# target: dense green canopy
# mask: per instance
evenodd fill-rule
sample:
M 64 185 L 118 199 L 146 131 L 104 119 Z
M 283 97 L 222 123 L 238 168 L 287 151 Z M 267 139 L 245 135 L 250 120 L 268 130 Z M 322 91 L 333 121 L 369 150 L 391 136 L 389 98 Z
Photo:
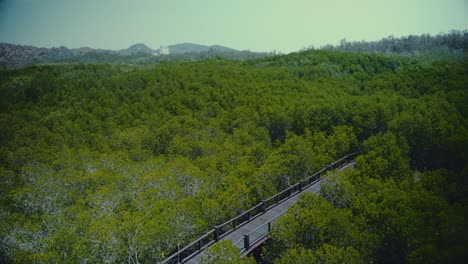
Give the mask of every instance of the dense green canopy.
M 33 263 L 152 263 L 161 259 L 219 223 L 237 214 L 349 152 L 362 149 L 364 154 L 358 158 L 356 171 L 336 177 L 320 197 L 306 196 L 280 221 L 270 247 L 281 246 L 274 254 L 266 253 L 267 258 L 284 263 L 291 259 L 349 262 L 360 260 L 387 262 L 457 259 L 467 244 L 465 228 L 466 200 L 468 65 L 462 62 L 440 61 L 429 64 L 403 58 L 329 51 L 310 51 L 243 62 L 220 59 L 195 62 L 167 62 L 141 68 L 119 65 L 82 65 L 38 66 L 0 72 L 0 262 Z

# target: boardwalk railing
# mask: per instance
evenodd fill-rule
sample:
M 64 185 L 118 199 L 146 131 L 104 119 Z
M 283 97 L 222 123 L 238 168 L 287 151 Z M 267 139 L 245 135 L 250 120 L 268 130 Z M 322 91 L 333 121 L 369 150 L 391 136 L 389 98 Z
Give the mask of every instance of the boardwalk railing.
M 288 211 L 286 210 L 279 214 L 269 221 L 258 227 L 247 234 L 244 235 L 243 238 L 239 239 L 238 241 L 233 244 L 240 249 L 241 254 L 247 251 L 251 248 L 251 246 L 264 239 L 267 237 L 271 230 L 272 225 L 277 221 L 280 216 L 281 216 Z
M 179 249 L 159 264 L 183 263 L 199 253 L 208 247 L 242 226 L 248 223 L 268 210 L 286 200 L 293 195 L 300 192 L 319 181 L 325 172 L 336 169 L 345 165 L 352 161 L 360 152 L 356 152 L 347 155 L 340 159 L 330 164 L 319 171 L 265 200 L 255 205 L 251 208 L 239 215 L 221 224 L 216 226 L 205 234 L 181 249 Z M 277 220 L 276 217 L 243 237 L 243 241 L 237 241 L 235 245 L 240 248 L 242 252 L 249 249 L 249 247 L 267 235 L 271 229 L 271 224 Z

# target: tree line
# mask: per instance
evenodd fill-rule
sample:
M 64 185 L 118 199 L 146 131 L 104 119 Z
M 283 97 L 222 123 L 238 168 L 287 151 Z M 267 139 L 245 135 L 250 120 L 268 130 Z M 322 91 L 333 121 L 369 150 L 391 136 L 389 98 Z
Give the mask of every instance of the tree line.
M 391 36 L 375 41 L 349 41 L 343 38 L 338 45 L 334 45 L 328 44 L 320 47 L 319 50 L 344 51 L 364 53 L 373 53 L 382 54 L 390 56 L 402 56 L 423 59 L 421 60 L 431 61 L 443 59 L 460 60 L 466 60 L 466 54 L 468 47 L 468 30 L 453 30 L 447 33 L 442 33 L 435 35 L 426 34 L 418 35 L 411 35 L 399 37 Z M 315 49 L 315 47 L 311 46 L 303 50 L 311 49 Z

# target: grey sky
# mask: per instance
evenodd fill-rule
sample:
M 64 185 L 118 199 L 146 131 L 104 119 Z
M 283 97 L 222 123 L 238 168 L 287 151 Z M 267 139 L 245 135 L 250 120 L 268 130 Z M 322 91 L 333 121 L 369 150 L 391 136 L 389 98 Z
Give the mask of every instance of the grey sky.
M 392 34 L 396 36 L 427 33 L 435 34 L 455 29 L 461 30 L 468 29 L 468 0 L 262 0 L 15 0 L 0 0 L 0 42 L 48 47 L 63 45 L 72 48 L 88 46 L 95 48 L 118 49 L 126 48 L 132 44 L 142 42 L 153 48 L 165 45 L 188 42 L 210 45 L 217 44 L 239 49 L 248 49 L 256 51 L 273 51 L 291 52 L 312 45 L 319 46 L 327 43 L 336 44 L 343 38 L 350 40 L 376 40 Z

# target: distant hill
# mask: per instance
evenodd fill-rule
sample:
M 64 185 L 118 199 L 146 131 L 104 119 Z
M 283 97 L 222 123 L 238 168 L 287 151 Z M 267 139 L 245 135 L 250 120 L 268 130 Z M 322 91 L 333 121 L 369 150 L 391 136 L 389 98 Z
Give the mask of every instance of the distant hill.
M 234 49 L 223 46 L 217 45 L 208 46 L 199 44 L 189 43 L 182 43 L 178 44 L 170 45 L 168 47 L 170 55 L 171 54 L 178 54 L 193 53 L 197 53 L 213 51 L 218 52 L 238 52 L 240 51 Z M 159 49 L 155 51 L 159 53 Z
M 73 52 L 65 47 L 51 48 L 52 49 L 44 48 L 39 48 L 32 46 L 27 46 L 17 45 L 5 43 L 0 43 L 0 64 L 9 63 L 35 62 L 52 59 L 57 59 L 69 57 L 73 56 Z
M 142 43 L 139 43 L 135 44 L 126 49 L 122 50 L 119 51 L 120 54 L 127 55 L 134 55 L 149 54 L 153 54 L 155 51 L 150 48 L 144 44 Z
M 115 51 L 96 49 L 85 47 L 74 49 L 70 49 L 66 47 L 40 48 L 32 46 L 27 46 L 4 43 L 0 43 L 0 68 L 4 68 L 19 67 L 34 64 L 56 62 L 79 58 L 93 54 L 112 54 L 116 53 Z
M 168 46 L 170 55 L 171 54 L 181 54 L 193 52 L 201 52 L 206 51 L 210 48 L 207 46 L 198 44 L 188 43 L 180 43 L 182 44 L 177 44 Z
M 227 59 L 242 60 L 264 57 L 272 54 L 246 51 L 240 51 L 223 46 L 217 45 L 208 46 L 204 45 L 189 43 L 183 43 L 168 46 L 169 51 L 169 55 L 163 56 L 157 56 L 161 53 L 159 49 L 155 50 L 142 43 L 135 44 L 126 49 L 118 50 L 95 49 L 87 47 L 72 49 L 63 46 L 56 48 L 42 48 L 4 43 L 0 43 L 0 69 L 21 67 L 34 64 L 55 63 L 154 63 L 159 61 L 174 60 L 190 61 L 222 57 Z
M 228 47 L 217 45 L 214 45 L 210 46 L 211 49 L 216 51 L 223 52 L 234 52 L 238 50 L 236 50 Z

